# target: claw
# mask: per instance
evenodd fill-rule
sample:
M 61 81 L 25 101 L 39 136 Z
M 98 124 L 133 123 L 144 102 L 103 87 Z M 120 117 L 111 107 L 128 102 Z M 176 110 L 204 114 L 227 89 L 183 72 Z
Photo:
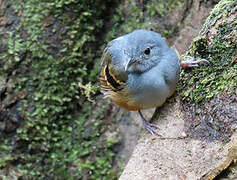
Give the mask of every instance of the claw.
M 142 111 L 138 111 L 142 119 L 144 125 L 147 130 L 153 135 L 155 134 L 156 135 L 164 137 L 163 136 L 163 135 L 154 129 L 155 128 L 159 129 L 160 129 L 158 125 L 150 123 L 145 119 L 141 112 Z M 153 128 L 151 127 L 155 127 Z
M 156 134 L 154 135 L 162 136 L 162 134 L 157 131 L 153 128 L 152 127 L 158 128 L 158 129 L 160 128 L 156 125 L 148 122 L 144 119 L 143 118 L 143 123 L 146 129 L 153 135 Z
M 195 61 L 194 58 L 195 57 L 190 56 L 186 56 L 184 57 L 189 59 L 188 60 L 182 61 L 181 62 L 181 67 L 183 68 L 198 67 L 201 62 L 204 62 L 209 63 L 209 61 L 205 59 L 200 59 Z
M 159 129 L 161 128 L 158 126 L 158 125 L 147 122 L 148 124 L 148 126 L 153 127 Z

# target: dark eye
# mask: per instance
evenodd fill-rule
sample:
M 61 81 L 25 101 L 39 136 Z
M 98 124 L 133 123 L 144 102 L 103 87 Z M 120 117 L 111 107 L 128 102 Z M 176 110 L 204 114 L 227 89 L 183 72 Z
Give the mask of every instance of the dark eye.
M 149 49 L 151 48 L 147 48 L 146 50 L 145 48 L 144 54 L 149 55 L 151 50 Z

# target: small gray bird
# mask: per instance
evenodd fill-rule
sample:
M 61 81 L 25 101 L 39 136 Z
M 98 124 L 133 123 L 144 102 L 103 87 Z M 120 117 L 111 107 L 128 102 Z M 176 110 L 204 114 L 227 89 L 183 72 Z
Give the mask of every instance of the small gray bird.
M 104 51 L 102 58 L 102 66 L 100 76 L 101 90 L 105 97 L 109 97 L 116 104 L 123 108 L 134 111 L 138 111 L 143 121 L 143 124 L 150 133 L 160 135 L 154 128 L 158 128 L 157 125 L 149 123 L 144 117 L 141 112 L 142 109 L 147 109 L 157 107 L 156 111 L 166 100 L 169 97 L 175 92 L 176 86 L 179 78 L 180 66 L 187 67 L 191 67 L 198 66 L 199 63 L 207 60 L 194 61 L 193 59 L 180 63 L 176 51 L 169 47 L 161 36 L 161 35 L 155 32 L 146 30 L 135 30 L 135 31 L 115 39 L 108 44 Z

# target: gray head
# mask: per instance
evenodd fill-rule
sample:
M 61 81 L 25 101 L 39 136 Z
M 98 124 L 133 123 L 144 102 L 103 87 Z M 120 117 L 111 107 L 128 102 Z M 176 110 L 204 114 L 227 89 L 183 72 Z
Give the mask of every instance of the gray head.
M 164 39 L 161 36 L 161 35 L 155 32 L 146 30 L 135 30 L 135 31 L 120 37 L 111 42 L 109 49 L 110 53 L 114 60 L 114 65 L 116 65 L 118 60 L 123 65 L 124 69 L 127 73 L 141 73 L 147 71 L 158 64 L 169 48 L 166 43 Z

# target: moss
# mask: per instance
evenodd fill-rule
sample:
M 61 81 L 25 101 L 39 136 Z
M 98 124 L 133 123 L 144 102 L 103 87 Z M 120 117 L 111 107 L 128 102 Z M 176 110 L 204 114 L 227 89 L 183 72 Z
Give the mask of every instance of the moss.
M 110 113 L 110 105 L 106 102 L 94 101 L 93 96 L 97 91 L 96 83 L 99 67 L 95 62 L 99 61 L 100 51 L 104 41 L 109 41 L 117 36 L 131 31 L 138 28 L 153 29 L 168 37 L 180 27 L 174 24 L 163 24 L 162 19 L 178 5 L 180 9 L 186 1 L 142 1 L 145 3 L 137 3 L 133 0 L 123 1 L 121 6 L 117 7 L 112 17 L 111 25 L 105 24 L 109 19 L 111 10 L 114 4 L 112 0 L 101 1 L 97 0 L 57 0 L 53 1 L 41 0 L 29 0 L 25 1 L 3 0 L 3 3 L 8 3 L 7 9 L 6 18 L 8 23 L 5 29 L 1 27 L 1 32 L 6 32 L 1 41 L 4 45 L 4 52 L 0 52 L 0 75 L 7 79 L 5 83 L 13 84 L 5 93 L 12 96 L 11 91 L 26 95 L 22 97 L 15 96 L 20 103 L 20 110 L 23 120 L 16 134 L 1 134 L 0 159 L 0 178 L 11 179 L 17 178 L 30 179 L 116 179 L 117 175 L 112 168 L 114 155 L 113 146 L 120 141 L 107 136 L 105 132 L 109 127 L 104 120 Z M 182 73 L 183 84 L 179 85 L 185 100 L 190 99 L 197 102 L 210 98 L 223 89 L 231 90 L 236 79 L 236 64 L 228 68 L 233 57 L 235 44 L 226 42 L 227 37 L 231 42 L 236 42 L 234 34 L 228 31 L 230 24 L 224 25 L 218 28 L 217 39 L 213 45 L 207 44 L 204 35 L 193 43 L 193 55 L 208 58 L 212 64 L 206 68 L 201 67 L 186 74 Z M 104 27 L 111 30 L 105 36 Z M 161 29 L 172 27 L 170 31 Z M 230 51 L 226 56 L 225 50 Z M 237 25 L 233 22 L 231 26 Z
M 148 2 L 146 6 L 149 12 L 152 16 L 156 16 L 155 15 L 162 17 L 160 16 L 166 16 L 168 13 L 176 8 L 183 8 L 183 3 L 185 3 L 185 0 L 173 1 L 169 0 L 167 1 L 160 0 L 156 1 L 152 1 Z
M 160 33 L 165 37 L 175 36 L 180 26 L 174 22 L 169 22 L 167 15 L 173 11 L 181 11 L 187 2 L 186 0 L 173 1 L 171 0 L 166 1 L 162 0 L 142 1 L 128 0 L 130 1 L 123 1 L 116 9 L 110 23 L 110 30 L 106 36 L 107 42 L 117 37 L 130 32 L 136 29 L 146 29 L 153 30 Z
M 14 134 L 1 134 L 0 158 L 1 178 L 10 179 L 18 178 L 29 179 L 84 179 L 113 179 L 117 176 L 111 167 L 114 155 L 112 147 L 117 141 L 110 143 L 110 139 L 104 135 L 106 128 L 103 120 L 109 108 L 108 104 L 101 104 L 98 108 L 97 104 L 88 101 L 97 90 L 95 84 L 97 80 L 98 68 L 94 68 L 94 63 L 98 58 L 97 53 L 101 35 L 105 20 L 108 14 L 108 10 L 115 4 L 111 1 L 85 0 L 81 1 L 75 0 L 63 0 L 48 1 L 37 0 L 17 1 L 12 0 L 2 2 L 8 4 L 7 9 L 8 14 L 5 18 L 9 21 L 13 18 L 13 23 L 4 29 L 8 35 L 4 37 L 7 43 L 5 51 L 0 53 L 0 72 L 12 85 L 11 91 L 27 94 L 23 99 L 17 98 L 21 103 L 19 110 L 23 119 L 21 125 Z M 7 90 L 4 94 L 12 94 Z
M 231 14 L 236 12 L 237 8 L 237 2 L 234 0 L 221 0 L 212 10 L 210 14 L 206 20 L 201 31 L 201 34 L 205 34 L 210 28 L 211 27 L 220 19 L 224 17 L 228 17 Z
M 189 54 L 198 58 L 206 58 L 210 63 L 191 70 L 185 70 L 181 72 L 181 78 L 180 83 L 178 88 L 183 100 L 194 103 L 207 102 L 221 92 L 228 92 L 230 93 L 235 91 L 237 79 L 236 75 L 237 69 L 237 64 L 231 64 L 236 55 L 237 44 L 235 40 L 237 23 L 235 19 L 231 17 L 232 10 L 231 7 L 234 7 L 235 1 L 221 1 L 212 11 L 202 31 L 201 35 L 194 40 L 190 49 Z M 210 30 L 210 29 L 211 25 L 215 28 Z M 221 18 L 221 22 L 217 20 Z M 206 29 L 208 25 L 210 28 Z
M 209 54 L 208 46 L 208 42 L 206 38 L 204 37 L 199 36 L 195 38 L 194 39 L 192 42 L 192 47 L 189 52 L 191 56 L 199 57 L 204 58 L 206 58 Z

